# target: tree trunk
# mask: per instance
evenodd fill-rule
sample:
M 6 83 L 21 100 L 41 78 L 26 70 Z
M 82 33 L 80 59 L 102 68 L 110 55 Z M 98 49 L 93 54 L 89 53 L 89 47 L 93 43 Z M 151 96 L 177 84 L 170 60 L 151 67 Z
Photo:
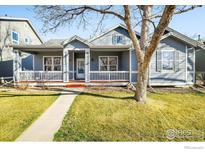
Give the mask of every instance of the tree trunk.
M 147 97 L 147 91 L 148 75 L 148 68 L 144 69 L 142 65 L 138 64 L 139 68 L 138 70 L 137 81 L 135 96 L 136 101 L 142 103 L 146 103 Z

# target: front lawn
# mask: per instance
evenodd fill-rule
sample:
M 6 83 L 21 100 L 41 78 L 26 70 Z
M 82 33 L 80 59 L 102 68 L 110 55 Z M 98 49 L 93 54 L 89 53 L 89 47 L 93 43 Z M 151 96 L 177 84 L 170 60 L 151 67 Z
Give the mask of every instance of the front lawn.
M 12 141 L 14 140 L 35 120 L 54 102 L 59 95 L 59 94 L 55 93 L 45 92 L 35 92 L 18 91 L 14 92 L 0 92 L 0 141 Z
M 149 94 L 149 100 L 147 104 L 138 104 L 132 99 L 133 93 L 124 91 L 92 91 L 83 93 L 77 96 L 71 108 L 65 117 L 62 125 L 59 131 L 55 135 L 54 141 L 205 141 L 203 134 L 205 129 L 205 95 L 197 93 L 188 93 L 184 94 L 176 93 L 155 93 Z M 173 138 L 173 129 L 175 138 Z M 169 129 L 172 129 L 170 134 Z

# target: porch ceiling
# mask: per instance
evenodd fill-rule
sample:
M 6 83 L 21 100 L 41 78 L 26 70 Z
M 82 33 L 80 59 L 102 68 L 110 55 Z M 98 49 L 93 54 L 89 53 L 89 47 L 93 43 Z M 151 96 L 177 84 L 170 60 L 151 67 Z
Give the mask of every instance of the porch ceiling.
M 15 50 L 19 50 L 23 52 L 35 54 L 37 53 L 50 52 L 54 52 L 63 51 L 63 46 L 59 45 L 51 46 L 46 45 L 42 44 L 44 45 L 13 45 L 13 49 Z

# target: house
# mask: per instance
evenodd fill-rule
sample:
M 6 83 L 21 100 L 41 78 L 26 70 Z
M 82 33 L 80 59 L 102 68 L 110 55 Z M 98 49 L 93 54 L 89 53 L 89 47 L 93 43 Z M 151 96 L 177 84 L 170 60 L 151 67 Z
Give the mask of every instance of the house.
M 16 57 L 16 63 L 14 63 L 14 68 L 15 80 L 18 84 L 26 82 L 30 84 L 37 85 L 47 84 L 52 85 L 68 85 L 74 82 L 82 82 L 87 85 L 105 84 L 120 85 L 126 85 L 128 82 L 135 83 L 137 78 L 137 64 L 135 52 L 132 47 L 132 44 L 127 29 L 124 25 L 120 24 L 110 29 L 104 33 L 96 37 L 89 40 L 86 40 L 78 36 L 74 36 L 68 39 L 63 40 L 59 39 L 54 39 L 39 45 L 14 45 L 13 47 Z M 149 83 L 152 85 L 170 85 L 175 86 L 179 85 L 181 86 L 194 84 L 195 80 L 195 52 L 199 49 L 205 49 L 203 44 L 184 35 L 170 28 L 167 28 L 156 51 L 153 55 L 149 71 Z M 33 55 L 33 71 L 22 71 L 21 62 L 18 55 L 22 52 L 25 52 Z M 141 37 L 136 31 L 136 35 L 139 39 Z
M 27 45 L 42 44 L 43 42 L 39 35 L 33 26 L 31 22 L 27 19 L 21 18 L 17 18 L 5 16 L 6 17 L 0 17 L 0 77 L 12 77 L 13 75 L 13 64 L 14 54 L 12 48 L 8 46 L 12 44 L 21 45 Z M 21 52 L 22 64 L 22 70 L 32 70 L 32 55 L 25 53 Z

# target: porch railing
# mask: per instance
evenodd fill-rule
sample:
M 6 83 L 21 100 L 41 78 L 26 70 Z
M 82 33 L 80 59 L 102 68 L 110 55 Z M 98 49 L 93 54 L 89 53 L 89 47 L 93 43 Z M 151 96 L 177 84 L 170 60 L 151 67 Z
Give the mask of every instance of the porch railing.
M 91 82 L 92 80 L 101 81 L 99 80 L 106 81 L 129 81 L 129 71 L 90 71 L 90 78 Z
M 20 81 L 62 81 L 63 79 L 63 75 L 62 71 L 48 71 L 50 72 L 42 71 L 20 71 L 19 73 Z
M 19 74 L 19 80 L 22 81 L 62 81 L 63 79 L 63 75 L 62 71 L 48 71 L 50 72 L 42 71 L 20 71 Z M 97 81 L 129 81 L 129 71 L 90 71 L 90 80 L 92 81 L 96 80 Z M 70 76 L 72 76 L 72 72 L 69 72 L 69 75 L 70 79 L 74 78 Z

